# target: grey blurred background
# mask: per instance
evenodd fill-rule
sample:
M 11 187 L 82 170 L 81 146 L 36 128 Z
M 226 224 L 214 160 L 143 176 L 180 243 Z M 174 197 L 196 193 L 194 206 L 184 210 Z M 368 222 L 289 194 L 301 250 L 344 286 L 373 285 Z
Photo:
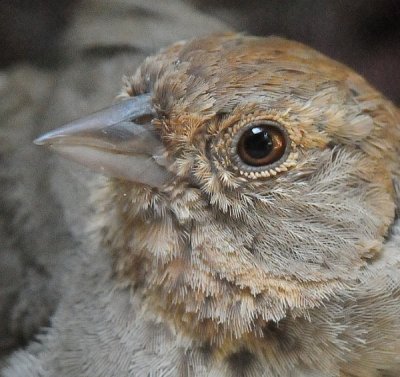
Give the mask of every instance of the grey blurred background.
M 251 0 L 244 1 L 234 0 L 186 0 L 200 10 L 219 18 L 237 30 L 258 35 L 267 35 L 274 34 L 301 41 L 354 68 L 395 102 L 400 104 L 400 2 L 396 0 Z M 78 6 L 79 0 L 0 0 L 0 39 L 2 46 L 0 58 L 0 67 L 3 68 L 18 61 L 29 61 L 43 67 L 47 67 L 60 64 L 58 40 Z M 171 1 L 171 6 L 177 5 Z

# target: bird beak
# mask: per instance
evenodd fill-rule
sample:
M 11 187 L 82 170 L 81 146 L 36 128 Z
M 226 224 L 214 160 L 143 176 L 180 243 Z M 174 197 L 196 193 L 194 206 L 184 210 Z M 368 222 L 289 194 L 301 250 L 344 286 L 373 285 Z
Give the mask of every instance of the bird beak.
M 154 114 L 150 95 L 141 95 L 124 101 L 47 133 L 35 140 L 34 144 L 47 146 L 69 159 L 73 160 L 93 170 L 112 177 L 120 178 L 156 187 L 162 187 L 170 178 L 170 174 L 166 168 L 165 147 L 149 121 L 144 124 L 136 124 L 135 120 L 151 118 Z

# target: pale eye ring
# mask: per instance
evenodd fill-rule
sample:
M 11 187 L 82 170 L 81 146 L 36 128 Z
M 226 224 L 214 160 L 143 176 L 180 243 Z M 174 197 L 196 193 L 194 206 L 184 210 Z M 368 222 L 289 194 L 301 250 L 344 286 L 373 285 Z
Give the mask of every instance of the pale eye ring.
M 286 158 L 290 150 L 290 139 L 284 127 L 275 121 L 267 120 L 260 120 L 249 123 L 238 132 L 234 137 L 232 145 L 233 158 L 239 168 L 249 171 L 259 171 L 272 168 L 282 163 Z

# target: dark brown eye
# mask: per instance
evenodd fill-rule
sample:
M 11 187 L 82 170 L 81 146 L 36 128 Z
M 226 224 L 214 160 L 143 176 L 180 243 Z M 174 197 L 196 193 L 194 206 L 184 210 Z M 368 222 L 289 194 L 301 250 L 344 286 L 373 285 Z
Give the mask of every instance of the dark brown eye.
M 248 128 L 241 136 L 238 142 L 237 147 L 238 154 L 242 161 L 248 165 L 253 166 L 262 166 L 271 164 L 279 160 L 285 152 L 286 146 L 286 138 L 282 131 L 276 126 L 268 124 L 257 124 L 252 127 Z

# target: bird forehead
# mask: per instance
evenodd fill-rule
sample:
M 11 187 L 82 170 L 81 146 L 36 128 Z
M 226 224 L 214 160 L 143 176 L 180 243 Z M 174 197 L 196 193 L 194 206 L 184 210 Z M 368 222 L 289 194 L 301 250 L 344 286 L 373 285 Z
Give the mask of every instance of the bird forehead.
M 198 39 L 173 45 L 155 56 L 148 58 L 140 68 L 132 81 L 132 93 L 141 93 L 146 90 L 154 93 L 154 100 L 160 110 L 168 114 L 185 111 L 205 114 L 230 111 L 243 101 L 250 101 L 262 95 L 264 101 L 277 101 L 288 95 L 302 99 L 310 99 L 320 90 L 321 86 L 334 86 L 345 80 L 346 70 L 336 68 L 340 65 L 311 49 L 298 43 L 274 37 L 268 38 L 247 37 L 239 35 L 226 35 Z

